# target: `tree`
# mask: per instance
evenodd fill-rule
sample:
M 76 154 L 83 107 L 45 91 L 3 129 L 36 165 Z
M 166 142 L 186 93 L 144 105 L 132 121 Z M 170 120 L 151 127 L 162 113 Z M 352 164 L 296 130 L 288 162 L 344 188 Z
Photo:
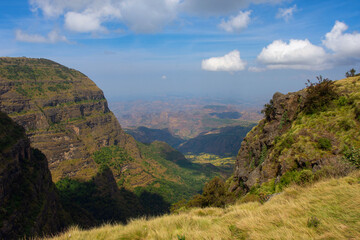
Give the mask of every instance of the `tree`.
M 356 70 L 353 68 L 351 69 L 347 72 L 346 72 L 345 76 L 348 78 L 349 77 L 354 77 L 355 76 Z
M 321 75 L 316 77 L 318 82 L 314 83 L 309 80 L 307 80 L 306 87 L 307 92 L 307 96 L 305 100 L 305 112 L 309 114 L 316 113 L 314 112 L 321 111 L 328 106 L 330 102 L 338 97 L 338 95 L 335 90 L 335 86 L 333 81 L 332 81 L 327 78 L 323 78 Z

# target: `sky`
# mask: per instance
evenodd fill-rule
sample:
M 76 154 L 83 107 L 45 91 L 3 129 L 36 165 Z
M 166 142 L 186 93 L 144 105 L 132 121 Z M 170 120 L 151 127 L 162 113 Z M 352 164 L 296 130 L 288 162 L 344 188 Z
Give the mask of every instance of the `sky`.
M 314 80 L 318 74 L 333 80 L 344 78 L 345 72 L 353 68 L 360 70 L 360 1 L 354 0 L 196 0 L 0 0 L 0 56 L 42 58 L 47 58 L 82 72 L 93 80 L 104 92 L 108 99 L 136 99 L 161 96 L 172 96 L 245 99 L 250 100 L 263 99 L 268 100 L 277 91 L 284 93 L 300 90 L 305 87 L 306 79 Z

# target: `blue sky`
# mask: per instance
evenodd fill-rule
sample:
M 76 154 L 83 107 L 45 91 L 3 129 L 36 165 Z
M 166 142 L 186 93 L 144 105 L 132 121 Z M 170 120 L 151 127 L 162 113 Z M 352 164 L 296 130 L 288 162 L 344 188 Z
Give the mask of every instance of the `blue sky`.
M 269 99 L 275 91 L 285 92 L 296 91 L 304 87 L 307 79 L 313 79 L 320 74 L 331 79 L 342 79 L 345 72 L 353 67 L 360 70 L 360 1 L 354 0 L 303 1 L 289 0 L 15 0 L 0 0 L 0 56 L 19 56 L 48 58 L 81 71 L 92 79 L 105 93 L 108 98 L 139 98 L 155 96 L 174 95 L 209 97 L 220 97 L 246 99 Z

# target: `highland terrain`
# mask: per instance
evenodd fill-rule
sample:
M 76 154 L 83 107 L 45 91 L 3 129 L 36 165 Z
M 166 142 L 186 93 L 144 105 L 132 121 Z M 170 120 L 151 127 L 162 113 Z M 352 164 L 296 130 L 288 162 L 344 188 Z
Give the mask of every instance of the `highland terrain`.
M 89 231 L 84 231 L 74 228 L 55 239 L 63 239 L 70 234 L 75 239 L 87 238 L 96 236 L 103 239 L 127 238 L 136 239 L 305 239 L 357 239 L 359 235 L 359 213 L 357 209 L 360 181 L 358 170 L 360 163 L 359 127 L 360 76 L 355 76 L 337 81 L 333 81 L 320 77 L 314 82 L 308 82 L 307 87 L 299 92 L 284 94 L 276 93 L 263 110 L 264 119 L 248 133 L 241 146 L 236 162 L 235 174 L 225 182 L 217 177 L 205 185 L 202 193 L 193 197 L 190 201 L 176 203 L 172 208 L 172 214 L 152 219 L 137 219 L 126 225 L 108 225 Z
M 165 121 L 165 128 L 153 129 L 142 127 L 128 129 L 128 134 L 123 130 L 109 107 L 102 91 L 84 74 L 46 59 L 12 58 L 0 58 L 0 120 L 1 194 L 0 237 L 9 239 L 54 234 L 71 226 L 83 228 L 100 227 L 85 231 L 75 227 L 59 235 L 58 239 L 211 239 L 291 239 L 324 238 L 339 239 L 359 237 L 359 213 L 357 209 L 359 195 L 360 139 L 360 77 L 354 74 L 348 75 L 345 79 L 334 81 L 319 76 L 315 82 L 308 81 L 305 89 L 288 94 L 276 93 L 263 109 L 264 118 L 256 124 L 253 119 L 244 116 L 258 116 L 259 113 L 246 113 L 229 106 L 211 105 L 203 106 L 197 115 L 190 111 L 189 122 L 185 123 L 197 127 L 189 132 L 176 131 Z

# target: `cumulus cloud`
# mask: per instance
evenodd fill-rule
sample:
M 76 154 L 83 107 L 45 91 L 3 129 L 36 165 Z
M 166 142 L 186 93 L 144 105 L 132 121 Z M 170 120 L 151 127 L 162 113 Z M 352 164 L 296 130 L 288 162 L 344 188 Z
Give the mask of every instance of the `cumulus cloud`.
M 151 0 L 153 1 L 145 0 L 124 0 L 121 5 L 121 11 L 123 16 L 123 20 L 132 30 L 136 32 L 147 33 L 155 32 L 160 30 L 167 24 L 171 22 L 176 18 L 177 14 L 177 8 L 180 0 Z
M 308 39 L 302 40 L 291 39 L 288 43 L 278 40 L 275 41 L 263 49 L 261 53 L 257 56 L 258 61 L 266 65 L 270 69 L 280 69 L 284 68 L 297 69 L 316 70 L 320 70 L 325 69 L 330 67 L 327 61 L 328 55 L 323 48 L 312 44 Z
M 248 68 L 248 71 L 253 72 L 262 72 L 266 70 L 266 68 L 252 66 Z
M 181 9 L 184 11 L 189 12 L 196 15 L 215 15 L 215 16 L 232 13 L 239 11 L 239 9 L 248 7 L 251 3 L 255 4 L 268 3 L 275 4 L 281 2 L 285 0 L 220 0 L 222 1 L 216 0 L 184 0 L 181 4 Z
M 99 16 L 97 16 L 93 14 L 80 13 L 72 12 L 68 12 L 65 16 L 65 27 L 70 30 L 72 31 L 79 32 L 90 32 L 99 31 L 104 29 L 101 25 L 101 20 L 100 22 Z
M 126 24 L 131 29 L 136 32 L 146 33 L 158 31 L 167 24 L 174 20 L 177 15 L 177 9 L 179 4 L 179 0 L 124 0 L 120 1 L 116 0 L 31 0 L 30 2 L 34 11 L 42 11 L 45 16 L 50 17 L 55 17 L 64 16 L 66 28 L 72 31 L 79 32 L 87 32 L 106 31 L 106 28 L 102 25 L 107 22 L 113 22 L 120 21 Z
M 237 16 L 231 16 L 228 21 L 226 21 L 222 20 L 221 24 L 219 24 L 219 27 L 224 30 L 228 32 L 239 32 L 246 28 L 250 22 L 250 17 L 251 11 L 249 11 L 243 12 L 241 10 Z
M 21 42 L 40 43 L 50 43 L 65 42 L 69 43 L 69 42 L 65 36 L 59 35 L 59 33 L 55 30 L 49 32 L 47 36 L 44 36 L 36 34 L 29 34 L 25 33 L 21 30 L 16 30 L 15 33 L 16 40 Z
M 240 52 L 237 50 L 235 50 L 221 57 L 215 57 L 203 60 L 202 63 L 202 69 L 208 71 L 226 71 L 231 72 L 244 70 L 246 65 L 245 61 L 241 60 L 240 56 Z
M 292 18 L 294 12 L 297 11 L 297 6 L 295 5 L 289 8 L 280 8 L 277 13 L 276 18 L 283 18 L 286 22 L 288 21 L 290 21 L 288 20 Z
M 346 24 L 342 22 L 336 21 L 336 22 L 331 31 L 325 35 L 325 40 L 322 41 L 323 45 L 334 52 L 337 56 L 342 57 L 351 57 L 360 58 L 360 33 L 343 33 L 349 28 Z

